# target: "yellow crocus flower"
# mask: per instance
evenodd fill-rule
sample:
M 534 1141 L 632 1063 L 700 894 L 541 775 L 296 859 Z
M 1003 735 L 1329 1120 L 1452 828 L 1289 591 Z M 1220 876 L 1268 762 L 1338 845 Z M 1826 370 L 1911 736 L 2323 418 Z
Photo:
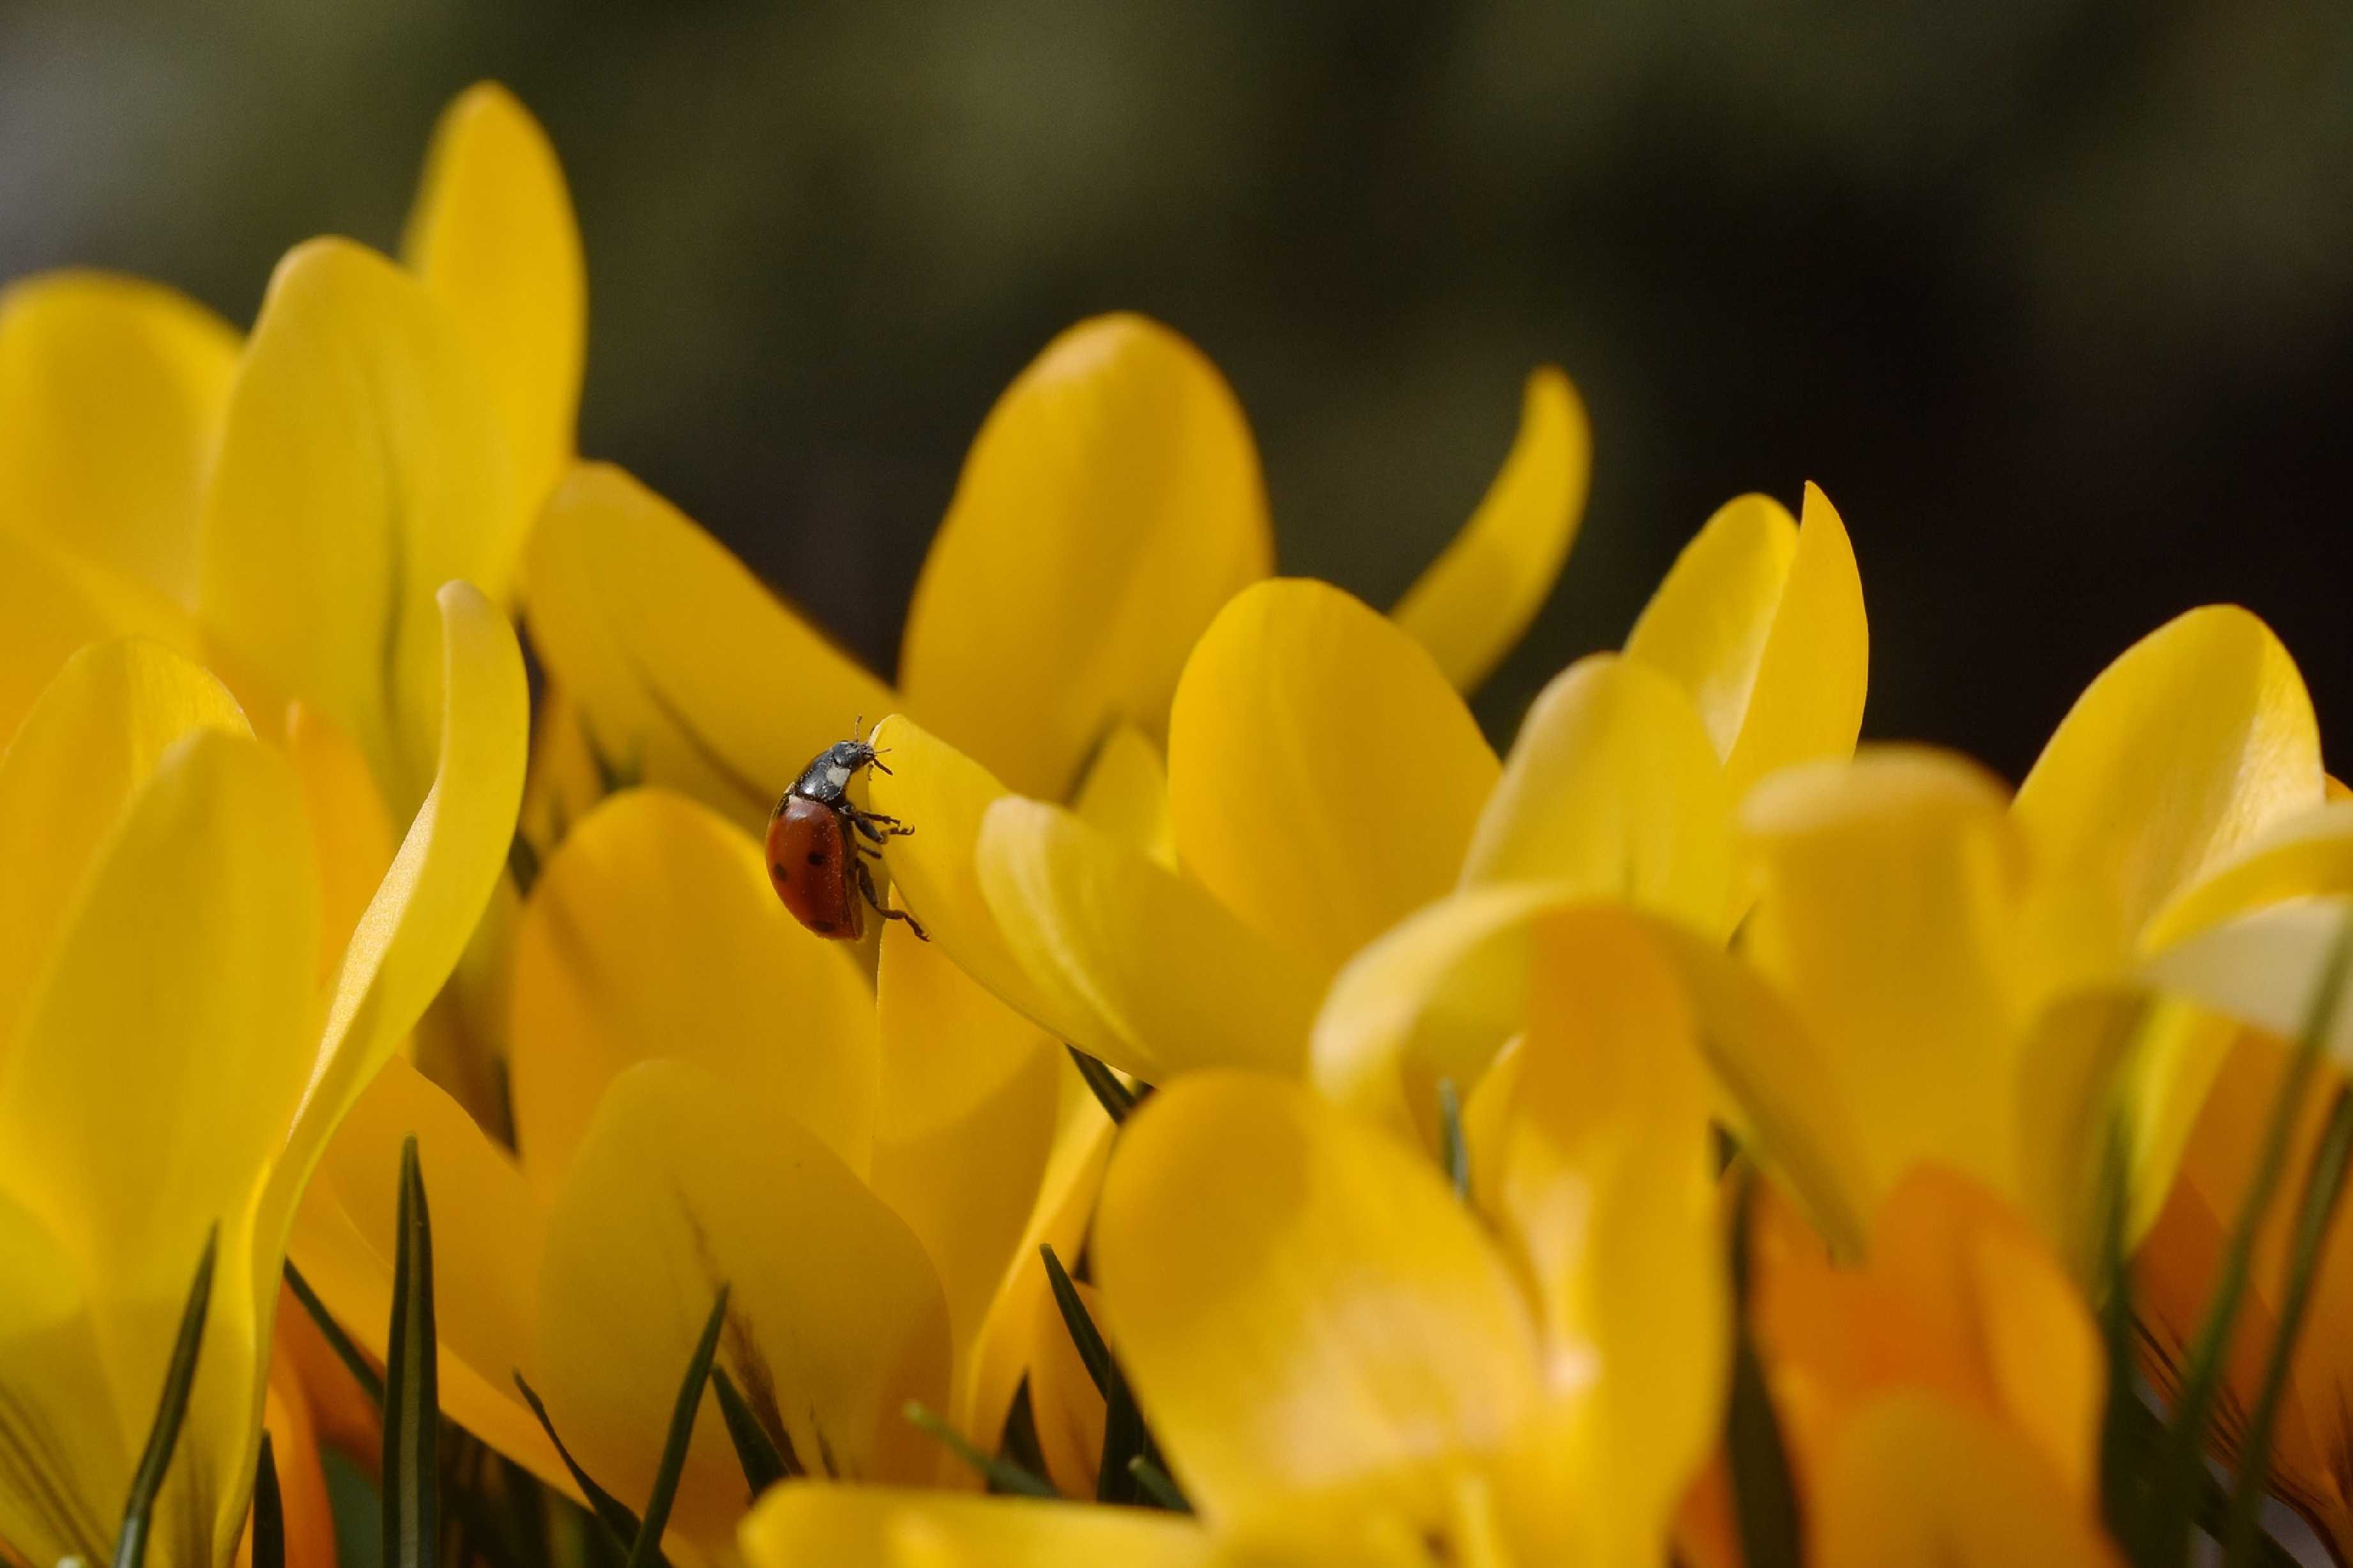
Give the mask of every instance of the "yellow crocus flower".
M 586 325 L 579 240 L 560 171 L 540 129 L 504 89 L 486 83 L 459 95 L 437 130 L 401 268 L 344 240 L 299 247 L 279 268 L 249 340 L 185 297 L 145 281 L 70 270 L 16 281 L 0 299 L 0 616 L 11 658 L 0 661 L 0 736 L 72 649 L 95 637 L 136 634 L 164 641 L 222 668 L 268 733 L 279 733 L 278 703 L 298 697 L 362 746 L 390 809 L 410 811 L 431 774 L 436 719 L 433 594 L 458 577 L 508 603 L 525 528 L 572 449 Z
M 2189 613 L 2140 642 L 2092 684 L 2056 731 L 2013 804 L 1999 782 L 1963 760 L 1920 748 L 1887 747 L 1783 770 L 1753 787 L 1739 809 L 1746 918 L 1735 959 L 1660 928 L 1712 1022 L 1707 1037 L 1727 1108 L 1842 1252 L 1860 1252 L 1872 1215 L 1911 1165 L 1927 1159 L 1968 1173 L 2022 1211 L 2076 1267 L 2089 1267 L 2098 1162 L 2116 1073 L 2133 1100 L 2134 1233 L 2152 1220 L 2225 1031 L 2209 1014 L 2139 1004 L 2147 992 L 2181 990 L 2220 1006 L 2225 997 L 2168 969 L 2163 954 L 2234 907 L 2237 859 L 2322 800 L 2322 776 L 2309 700 L 2284 647 L 2252 615 L 2222 606 Z M 1556 907 L 1568 893 L 1529 889 L 1521 904 L 1457 899 L 1410 921 L 1345 974 L 1324 1006 L 1315 1066 L 1326 1087 L 1353 1097 L 1375 1091 L 1398 1062 L 1439 1061 L 1460 1081 L 1475 1078 L 1511 1034 L 1523 968 L 1513 933 L 1530 910 Z
M 291 759 L 257 739 L 225 686 L 183 657 L 144 641 L 100 643 L 73 656 L 23 722 L 0 765 L 0 1237 L 12 1282 L 0 1328 L 0 1539 L 37 1561 L 105 1559 L 163 1380 L 179 1307 L 208 1231 L 220 1248 L 193 1400 L 156 1520 L 175 1562 L 220 1563 L 237 1542 L 253 1471 L 279 1271 L 296 1196 L 339 1120 L 441 985 L 500 875 L 521 794 L 527 703 L 519 649 L 502 616 L 467 585 L 444 588 L 440 767 L 390 868 L 347 933 L 332 928 L 302 785 Z
M 1546 955 L 1516 1092 L 1473 1157 L 1474 1209 L 1424 1154 L 1281 1077 L 1206 1070 L 1165 1087 L 1126 1123 L 1113 1156 L 1090 1247 L 1106 1333 L 1198 1518 L 884 1489 L 785 1486 L 743 1527 L 742 1551 L 754 1565 L 823 1561 L 916 1563 L 979 1562 L 1639 1563 L 1660 1561 L 1675 1502 L 1715 1436 L 1725 1374 L 1725 1304 L 1702 1077 L 1675 977 L 1620 925 L 1570 915 L 1546 923 L 1536 938 Z

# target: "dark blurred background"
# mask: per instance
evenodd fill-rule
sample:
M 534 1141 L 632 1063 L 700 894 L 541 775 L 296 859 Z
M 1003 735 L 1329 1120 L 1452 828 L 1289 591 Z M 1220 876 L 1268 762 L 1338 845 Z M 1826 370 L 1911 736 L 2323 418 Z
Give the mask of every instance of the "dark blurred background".
M 2353 717 L 2340 549 L 2353 465 L 2353 7 L 2244 0 L 1925 0 L 1884 5 L 1677 0 L 1449 6 L 1185 0 L 518 7 L 391 0 L 135 9 L 84 0 L 0 0 L 0 275 L 79 261 L 158 276 L 247 322 L 277 253 L 321 230 L 395 244 L 434 115 L 472 79 L 504 79 L 548 124 L 569 171 L 589 254 L 593 323 L 582 442 L 678 500 L 860 652 L 888 669 L 907 592 L 968 439 L 1001 385 L 1062 325 L 1111 306 L 1155 313 L 1201 342 L 1236 385 L 1260 438 L 1286 570 L 1325 576 L 1385 605 L 1467 514 L 1509 441 L 1524 371 L 1555 360 L 1579 382 L 1598 430 L 1593 502 L 1561 591 L 1481 707 L 1498 731 L 1569 657 L 1619 640 L 1680 543 L 1732 493 L 1821 481 L 1852 530 L 1874 627 L 1868 731 L 1959 743 L 2016 778 L 2080 686 L 2134 637 L 2195 602 L 2237 598 L 2274 622 L 2339 731 Z

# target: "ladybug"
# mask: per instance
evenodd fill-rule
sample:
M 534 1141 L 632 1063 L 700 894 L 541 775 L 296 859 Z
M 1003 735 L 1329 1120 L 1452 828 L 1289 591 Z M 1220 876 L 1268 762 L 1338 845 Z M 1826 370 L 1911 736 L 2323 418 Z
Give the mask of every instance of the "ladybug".
M 929 940 L 920 924 L 905 911 L 887 908 L 878 894 L 866 859 L 879 858 L 887 837 L 912 835 L 913 829 L 891 816 L 864 810 L 849 800 L 847 788 L 858 771 L 870 767 L 889 773 L 871 743 L 855 738 L 831 745 L 814 759 L 779 800 L 769 819 L 765 840 L 771 883 L 784 906 L 808 930 L 825 938 L 849 941 L 862 936 L 866 904 L 886 920 L 904 921 L 917 939 Z

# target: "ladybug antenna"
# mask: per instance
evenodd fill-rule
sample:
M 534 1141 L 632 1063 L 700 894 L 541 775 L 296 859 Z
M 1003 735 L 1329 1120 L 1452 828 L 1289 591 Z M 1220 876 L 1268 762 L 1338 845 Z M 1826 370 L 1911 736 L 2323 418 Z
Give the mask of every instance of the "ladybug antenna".
M 853 727 L 852 741 L 860 740 L 863 726 L 862 712 L 854 719 Z

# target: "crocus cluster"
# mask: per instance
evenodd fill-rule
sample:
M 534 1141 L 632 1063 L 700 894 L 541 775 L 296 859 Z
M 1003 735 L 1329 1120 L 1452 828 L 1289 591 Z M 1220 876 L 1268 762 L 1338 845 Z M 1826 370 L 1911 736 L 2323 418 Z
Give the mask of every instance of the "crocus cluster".
M 404 1563 L 1386 1565 L 2181 1564 L 2211 1535 L 2233 1563 L 2353 1553 L 2353 1243 L 2337 1203 L 2353 1144 L 2353 822 L 2290 653 L 2244 609 L 2194 607 L 2122 652 L 2076 700 L 2019 787 L 1933 746 L 1862 743 L 1870 637 L 1848 528 L 1822 489 L 1732 499 L 1696 531 L 1627 636 L 1546 684 L 1499 753 L 1467 706 L 1551 594 L 1580 524 L 1591 450 L 1583 404 L 1559 370 L 1530 374 L 1509 455 L 1465 524 L 1394 606 L 1282 575 L 1250 429 L 1218 369 L 1170 328 L 1131 314 L 1085 320 L 1050 342 L 986 416 L 916 583 L 894 677 L 866 670 L 668 501 L 574 442 L 587 333 L 586 265 L 559 162 L 520 104 L 483 85 L 443 118 L 398 258 L 334 237 L 290 250 L 245 332 L 163 285 L 84 271 L 24 278 L 0 295 L 0 1552 L 26 1563 L 328 1564 L 378 1526 L 376 1505 L 330 1507 L 326 1467 L 380 1492 L 382 1531 Z M 854 798 L 913 828 L 880 849 L 881 897 L 912 915 L 845 942 L 801 927 L 772 892 L 761 829 L 809 758 L 879 719 Z

